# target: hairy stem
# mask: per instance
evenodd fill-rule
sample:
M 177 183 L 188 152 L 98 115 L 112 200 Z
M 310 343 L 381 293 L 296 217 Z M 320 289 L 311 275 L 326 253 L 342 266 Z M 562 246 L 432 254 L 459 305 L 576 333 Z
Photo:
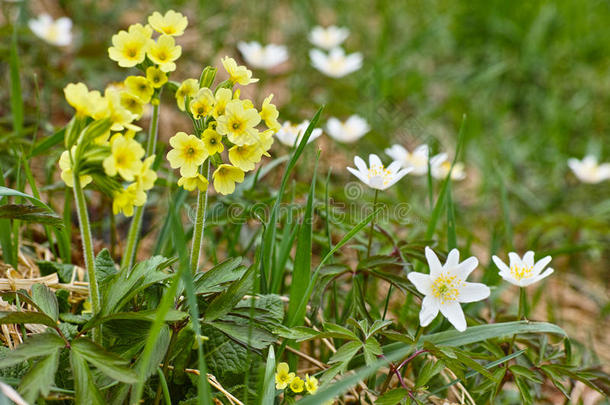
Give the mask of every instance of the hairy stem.
M 80 183 L 80 178 L 76 170 L 74 171 L 73 182 L 74 180 L 73 188 L 83 247 L 83 254 L 86 268 L 89 280 L 89 294 L 91 302 L 92 312 L 92 316 L 98 314 L 101 308 L 98 285 L 95 272 L 94 261 L 94 254 L 92 241 L 91 230 L 84 192 Z M 101 342 L 101 331 L 99 327 L 93 328 L 93 339 L 97 342 Z
M 208 197 L 208 188 L 204 191 L 198 190 L 197 205 L 195 225 L 193 237 L 190 261 L 192 274 L 196 273 L 201 259 L 203 235 L 205 227 L 205 218 L 207 209 Z M 207 170 L 206 179 L 209 179 L 210 169 L 210 159 L 207 160 Z
M 123 269 L 129 269 L 133 266 L 137 244 L 140 235 L 142 220 L 144 209 L 144 205 L 136 207 L 134 215 L 131 222 L 128 234 L 127 244 L 122 258 L 121 267 Z M 158 132 L 159 104 L 153 105 L 153 109 L 146 149 L 146 157 L 151 156 L 155 153 L 157 136 Z

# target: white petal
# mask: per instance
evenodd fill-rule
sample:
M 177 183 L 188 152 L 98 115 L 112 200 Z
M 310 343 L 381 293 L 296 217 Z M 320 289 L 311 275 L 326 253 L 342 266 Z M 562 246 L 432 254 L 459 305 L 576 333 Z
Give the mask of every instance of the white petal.
M 383 165 L 379 157 L 375 154 L 370 154 L 369 157 L 369 167 L 377 166 L 381 166 Z
M 408 153 L 405 148 L 400 145 L 395 144 L 391 147 L 385 149 L 385 153 L 389 156 L 394 160 L 400 161 L 404 161 Z
M 439 275 L 442 271 L 442 266 L 438 258 L 434 252 L 430 247 L 426 246 L 425 250 L 425 254 L 428 264 L 430 271 L 430 277 L 434 278 Z
M 490 289 L 487 285 L 480 283 L 472 283 L 466 282 L 460 289 L 459 302 L 466 303 L 480 301 L 489 297 L 490 293 Z
M 400 169 L 402 165 L 401 166 L 401 162 L 398 161 L 394 161 L 388 166 L 387 170 L 391 173 L 393 174 L 398 172 Z
M 425 296 L 422 301 L 422 305 L 419 316 L 420 320 L 420 325 L 423 327 L 428 326 L 434 319 L 438 315 L 439 309 L 439 304 L 438 300 L 434 297 L 430 296 Z
M 522 260 L 518 254 L 514 252 L 509 252 L 508 254 L 510 262 L 509 265 L 510 268 L 517 267 L 519 268 L 522 267 Z
M 555 271 L 551 268 L 547 268 L 543 273 L 531 278 L 522 280 L 522 286 L 525 287 L 535 283 L 547 277 L 553 273 Z
M 533 267 L 534 263 L 534 252 L 532 251 L 528 251 L 524 254 L 522 262 L 524 266 L 530 268 L 528 267 Z
M 547 256 L 543 258 L 536 262 L 533 268 L 532 272 L 535 276 L 539 275 L 550 262 L 553 258 L 551 256 Z
M 521 282 L 517 280 L 509 273 L 501 271 L 499 274 L 501 277 L 503 279 L 511 284 L 515 285 L 516 286 L 521 286 Z
M 369 185 L 369 181 L 366 175 L 359 171 L 350 167 L 347 167 L 347 170 L 355 176 L 366 185 Z
M 447 304 L 439 306 L 441 312 L 458 331 L 463 332 L 467 326 L 464 314 L 462 308 L 458 302 L 454 302 Z
M 416 272 L 411 272 L 406 276 L 416 288 L 419 292 L 425 295 L 430 295 L 431 291 L 432 281 L 430 275 L 422 273 Z
M 493 261 L 501 272 L 510 273 L 510 269 L 500 258 L 495 255 L 493 255 L 492 258 Z
M 459 253 L 458 249 L 453 248 L 449 253 L 444 267 L 447 269 L 450 269 L 458 266 L 459 262 Z
M 475 270 L 478 265 L 478 258 L 474 257 L 470 257 L 458 265 L 455 269 L 455 274 L 462 280 L 466 280 L 471 273 Z
M 363 159 L 358 156 L 355 156 L 354 161 L 354 163 L 360 172 L 367 173 L 368 171 L 367 165 L 366 164 Z

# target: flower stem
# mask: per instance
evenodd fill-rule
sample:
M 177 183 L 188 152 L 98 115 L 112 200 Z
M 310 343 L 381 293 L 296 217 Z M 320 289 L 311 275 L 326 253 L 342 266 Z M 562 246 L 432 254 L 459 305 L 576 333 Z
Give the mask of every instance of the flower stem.
M 197 203 L 197 207 L 195 225 L 193 237 L 190 262 L 191 266 L 191 273 L 196 273 L 201 259 L 202 243 L 205 226 L 205 218 L 207 209 L 208 197 L 208 188 L 204 191 L 198 190 Z M 210 159 L 207 160 L 207 170 L 206 179 L 209 179 L 210 169 Z
M 100 312 L 101 307 L 97 280 L 95 272 L 93 247 L 92 242 L 91 230 L 84 192 L 81 186 L 79 174 L 74 170 L 73 183 L 73 188 L 76 204 L 77 213 L 81 235 L 85 265 L 88 274 L 89 282 L 89 294 L 91 302 L 92 312 L 92 317 Z M 93 329 L 93 339 L 97 342 L 101 342 L 101 331 L 99 327 Z
M 520 287 L 519 305 L 518 310 L 518 316 L 519 320 L 522 320 L 528 317 L 528 310 L 527 299 L 526 290 L 524 287 Z
M 370 253 L 371 249 L 374 230 L 374 228 L 376 220 L 376 215 L 374 215 L 371 224 L 369 235 L 367 250 L 366 258 L 368 259 L 370 257 Z M 373 205 L 373 211 L 375 211 L 378 199 L 378 195 L 379 191 L 376 188 L 375 193 Z
M 126 248 L 122 257 L 121 266 L 122 269 L 129 269 L 132 267 L 135 257 L 135 253 L 138 242 L 141 226 L 144 208 L 144 205 L 136 207 L 130 226 Z M 155 152 L 157 136 L 158 132 L 159 104 L 153 105 L 153 109 L 146 149 L 146 157 L 152 156 Z

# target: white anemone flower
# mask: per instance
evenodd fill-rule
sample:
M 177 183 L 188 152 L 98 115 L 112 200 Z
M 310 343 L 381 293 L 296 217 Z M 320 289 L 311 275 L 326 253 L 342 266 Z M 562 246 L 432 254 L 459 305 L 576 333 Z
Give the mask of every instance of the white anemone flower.
M 597 158 L 591 155 L 587 155 L 581 160 L 574 158 L 570 158 L 568 161 L 568 165 L 577 178 L 582 182 L 594 184 L 599 183 L 610 178 L 610 163 L 597 164 Z
M 514 285 L 521 287 L 525 287 L 537 282 L 550 275 L 555 271 L 551 268 L 546 268 L 552 259 L 551 256 L 547 256 L 536 262 L 534 260 L 534 251 L 527 251 L 522 258 L 515 252 L 508 253 L 510 265 L 506 265 L 501 259 L 494 255 L 492 259 L 500 271 L 499 274 L 503 279 Z
M 290 146 L 298 146 L 310 122 L 307 119 L 299 124 L 293 124 L 289 121 L 284 122 L 281 127 L 275 135 L 279 141 L 285 145 Z M 322 129 L 318 128 L 314 128 L 309 138 L 307 143 L 310 143 L 317 138 L 322 135 Z
M 319 26 L 314 27 L 309 34 L 309 39 L 311 43 L 318 47 L 328 50 L 337 47 L 342 44 L 349 35 L 349 29 L 332 25 L 326 28 Z
M 480 283 L 471 283 L 465 281 L 470 274 L 478 265 L 477 257 L 470 257 L 459 263 L 459 251 L 455 249 L 451 250 L 444 265 L 441 264 L 438 258 L 431 248 L 425 247 L 425 254 L 430 270 L 430 274 L 412 272 L 408 274 L 408 278 L 414 285 L 420 293 L 424 294 L 422 305 L 419 316 L 422 328 L 428 325 L 437 317 L 439 310 L 459 332 L 463 332 L 467 326 L 466 319 L 460 304 L 481 301 L 490 295 L 490 290 L 487 285 Z
M 271 69 L 283 63 L 288 60 L 288 53 L 285 46 L 273 44 L 263 45 L 255 41 L 247 42 L 241 42 L 237 43 L 237 47 L 243 56 L 247 64 L 258 69 Z
M 423 175 L 427 173 L 428 169 L 428 164 L 429 150 L 428 145 L 424 144 L 417 147 L 411 152 L 402 146 L 396 144 L 391 147 L 386 149 L 385 153 L 393 159 L 400 162 L 404 168 L 412 167 L 414 175 Z
M 369 154 L 369 168 L 366 164 L 363 159 L 357 156 L 353 159 L 357 169 L 347 167 L 347 170 L 368 186 L 377 190 L 384 190 L 390 187 L 411 171 L 411 169 L 405 168 L 401 168 L 400 162 L 394 161 L 386 168 L 385 168 L 380 159 L 376 154 Z
M 430 159 L 431 174 L 435 179 L 445 179 L 447 176 L 451 167 L 451 162 L 447 158 L 447 153 L 441 153 L 434 156 Z M 458 181 L 465 179 L 466 175 L 464 164 L 461 162 L 456 162 L 451 172 L 451 179 Z
M 346 55 L 344 50 L 341 48 L 333 48 L 328 54 L 320 50 L 316 49 L 310 50 L 310 57 L 312 62 L 312 66 L 329 77 L 340 78 L 345 76 L 360 69 L 362 65 L 362 54 L 358 52 Z
M 72 21 L 67 17 L 62 17 L 55 20 L 49 15 L 45 13 L 38 16 L 36 19 L 32 19 L 28 21 L 28 25 L 35 35 L 49 43 L 56 46 L 67 46 L 71 44 L 72 40 L 72 35 L 71 31 L 72 25 Z
M 347 143 L 351 143 L 356 141 L 362 137 L 368 132 L 370 131 L 370 127 L 365 119 L 357 115 L 352 115 L 344 122 L 343 122 L 336 118 L 332 117 L 328 120 L 326 128 L 327 134 L 337 141 Z

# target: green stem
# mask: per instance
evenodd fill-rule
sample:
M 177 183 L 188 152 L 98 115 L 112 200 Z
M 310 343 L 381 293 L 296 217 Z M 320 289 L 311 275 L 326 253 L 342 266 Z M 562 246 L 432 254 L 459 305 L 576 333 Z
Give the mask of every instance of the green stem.
M 369 234 L 368 244 L 366 257 L 367 259 L 370 257 L 370 253 L 371 249 L 374 230 L 374 228 L 376 220 L 376 215 L 372 218 Z M 378 199 L 378 195 L 379 191 L 380 190 L 376 189 L 375 192 L 373 207 L 373 211 L 375 211 Z
M 520 290 L 518 316 L 519 320 L 522 320 L 527 318 L 529 314 L 528 315 L 528 310 L 527 299 L 526 290 L 524 287 L 520 287 Z
M 130 269 L 133 265 L 134 262 L 136 249 L 139 237 L 144 209 L 144 205 L 136 207 L 134 215 L 130 225 L 126 247 L 123 256 L 121 264 L 121 269 Z M 152 156 L 155 153 L 157 136 L 158 132 L 159 104 L 153 105 L 153 109 L 146 149 L 146 157 Z
M 204 191 L 198 190 L 197 205 L 196 217 L 193 238 L 190 261 L 192 274 L 196 273 L 201 259 L 202 243 L 205 226 L 205 218 L 207 209 L 208 197 L 208 188 Z M 210 169 L 210 159 L 207 160 L 207 170 L 206 179 L 209 179 Z
M 89 280 L 89 293 L 92 309 L 92 317 L 100 312 L 101 307 L 97 280 L 95 272 L 94 259 L 94 254 L 92 241 L 91 230 L 84 192 L 81 186 L 79 175 L 75 169 L 73 178 L 74 180 L 73 188 L 83 247 L 83 252 L 85 264 Z M 101 332 L 100 328 L 93 328 L 93 339 L 97 342 L 101 342 Z

